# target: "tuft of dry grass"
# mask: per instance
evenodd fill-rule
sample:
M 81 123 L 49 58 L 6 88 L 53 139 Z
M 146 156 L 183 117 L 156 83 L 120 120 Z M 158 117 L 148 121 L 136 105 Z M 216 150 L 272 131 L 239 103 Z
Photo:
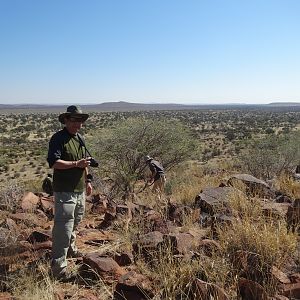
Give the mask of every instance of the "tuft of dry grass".
M 171 196 L 176 199 L 177 202 L 186 205 L 190 205 L 194 203 L 195 197 L 199 194 L 202 189 L 210 187 L 216 187 L 222 182 L 222 178 L 220 174 L 212 175 L 205 175 L 204 172 L 203 167 L 198 164 L 189 162 L 189 165 L 183 165 L 176 169 L 167 176 L 166 192 L 173 195 Z
M 300 198 L 300 182 L 295 180 L 289 176 L 285 174 L 284 173 L 281 177 L 277 178 L 275 184 L 276 188 L 293 199 Z
M 235 251 L 240 250 L 250 251 L 258 254 L 262 256 L 267 263 L 273 264 L 279 267 L 285 263 L 290 255 L 296 251 L 297 243 L 297 235 L 287 232 L 286 226 L 286 222 L 283 218 L 281 219 L 271 220 L 264 217 L 260 203 L 255 199 L 249 199 L 238 194 L 233 194 L 230 199 L 229 204 L 233 211 L 237 212 L 239 217 L 234 219 L 232 225 L 230 226 L 218 228 L 220 241 L 227 253 L 234 255 Z

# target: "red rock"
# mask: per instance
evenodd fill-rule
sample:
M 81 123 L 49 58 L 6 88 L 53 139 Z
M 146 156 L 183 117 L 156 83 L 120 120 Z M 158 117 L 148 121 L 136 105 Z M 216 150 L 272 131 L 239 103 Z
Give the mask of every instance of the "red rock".
M 88 254 L 83 257 L 83 264 L 90 267 L 93 270 L 102 278 L 106 280 L 116 279 L 122 275 L 126 273 L 127 272 L 116 263 L 113 259 L 109 257 L 105 257 L 100 254 L 96 252 L 97 253 L 92 253 Z
M 0 300 L 13 300 L 14 298 L 10 293 L 6 292 L 0 292 Z
M 139 274 L 133 271 L 130 271 L 120 277 L 116 286 L 114 296 L 114 300 L 142 300 L 149 299 L 153 298 L 154 294 L 152 285 L 148 278 L 141 274 Z
M 193 298 L 190 299 L 197 300 L 199 299 L 204 300 L 216 299 L 221 300 L 229 300 L 229 297 L 228 297 L 223 289 L 216 285 L 211 283 L 208 283 L 199 279 L 196 279 L 192 284 Z
M 238 289 L 242 300 L 267 300 L 269 299 L 267 294 L 263 287 L 259 284 L 258 283 L 244 278 L 240 278 L 238 284 Z
M 300 282 L 295 283 L 285 284 L 284 284 L 280 287 L 282 287 L 282 294 L 290 298 L 300 299 Z
M 37 196 L 31 192 L 26 192 L 22 198 L 21 203 L 21 207 L 24 212 L 30 211 L 32 212 L 33 210 L 34 212 L 37 207 L 40 200 L 38 196 Z
M 41 207 L 43 211 L 47 213 L 52 213 L 50 214 L 54 215 L 54 196 L 49 196 L 51 197 L 41 197 L 40 199 L 41 203 Z
M 204 254 L 211 257 L 213 253 L 222 251 L 221 250 L 221 248 L 220 244 L 213 240 L 209 239 L 204 239 L 200 241 L 198 249 L 200 249 L 204 251 Z
M 283 272 L 276 267 L 274 265 L 271 269 L 271 273 L 274 278 L 280 283 L 282 283 L 286 284 L 291 283 L 291 281 L 289 277 Z

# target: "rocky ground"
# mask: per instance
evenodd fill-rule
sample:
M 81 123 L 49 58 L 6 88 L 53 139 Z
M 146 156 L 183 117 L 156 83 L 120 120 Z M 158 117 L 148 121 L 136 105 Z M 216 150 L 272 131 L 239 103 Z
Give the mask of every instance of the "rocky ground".
M 79 299 L 83 300 L 106 299 L 220 299 L 242 299 L 246 300 L 273 299 L 300 299 L 300 252 L 299 241 L 300 201 L 264 182 L 247 174 L 236 174 L 217 186 L 203 188 L 190 204 L 184 205 L 172 197 L 164 196 L 152 206 L 148 200 L 135 197 L 131 200 L 118 203 L 109 202 L 102 194 L 95 194 L 88 199 L 84 221 L 79 225 L 77 239 L 78 247 L 85 255 L 81 258 L 69 259 L 69 268 L 78 274 L 76 280 L 68 283 L 62 283 L 52 280 L 48 274 L 51 249 L 51 229 L 53 225 L 53 198 L 46 194 L 27 192 L 21 197 L 16 199 L 15 209 L 11 211 L 2 209 L 0 223 L 0 299 Z M 293 184 L 299 190 L 299 184 Z M 31 284 L 26 286 L 24 282 Z

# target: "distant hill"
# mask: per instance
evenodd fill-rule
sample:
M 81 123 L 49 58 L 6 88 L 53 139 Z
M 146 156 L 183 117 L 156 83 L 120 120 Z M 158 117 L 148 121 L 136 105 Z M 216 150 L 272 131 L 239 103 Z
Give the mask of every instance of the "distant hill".
M 269 103 L 268 105 L 273 106 L 300 106 L 300 102 L 271 102 L 273 103 Z
M 291 108 L 300 108 L 300 103 L 294 102 L 275 102 L 267 104 L 241 104 L 243 103 L 235 104 L 198 104 L 200 105 L 192 104 L 165 104 L 153 103 L 149 104 L 139 103 L 133 103 L 122 101 L 117 102 L 106 102 L 99 104 L 94 104 L 80 105 L 84 111 L 90 112 L 95 111 L 93 112 L 126 111 L 142 111 L 165 110 L 213 110 L 236 109 L 259 109 L 282 108 L 288 109 Z M 57 104 L 53 105 L 25 104 L 0 104 L 0 112 L 10 113 L 8 112 L 17 113 L 42 112 L 48 112 L 52 113 L 63 112 L 65 111 L 68 104 L 61 105 Z

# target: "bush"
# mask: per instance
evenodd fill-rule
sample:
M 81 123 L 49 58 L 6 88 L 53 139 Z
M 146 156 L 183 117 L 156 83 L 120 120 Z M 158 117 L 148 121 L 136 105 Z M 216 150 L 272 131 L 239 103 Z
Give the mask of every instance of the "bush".
M 273 135 L 263 139 L 254 141 L 248 145 L 247 149 L 241 152 L 239 157 L 246 171 L 257 177 L 265 179 L 270 179 L 281 174 L 286 171 L 290 171 L 300 162 L 300 143 L 299 145 L 300 135 L 298 131 L 291 134 L 283 136 L 277 136 Z
M 113 128 L 100 131 L 95 137 L 94 151 L 101 160 L 101 164 L 100 171 L 102 176 L 105 175 L 112 179 L 115 188 L 122 192 L 129 193 L 133 192 L 134 187 L 139 180 L 145 177 L 146 164 L 144 158 L 147 154 L 163 162 L 163 166 L 167 170 L 177 165 L 187 158 L 192 156 L 196 146 L 189 130 L 177 121 L 171 120 L 154 121 L 140 118 L 128 119 L 118 124 Z

